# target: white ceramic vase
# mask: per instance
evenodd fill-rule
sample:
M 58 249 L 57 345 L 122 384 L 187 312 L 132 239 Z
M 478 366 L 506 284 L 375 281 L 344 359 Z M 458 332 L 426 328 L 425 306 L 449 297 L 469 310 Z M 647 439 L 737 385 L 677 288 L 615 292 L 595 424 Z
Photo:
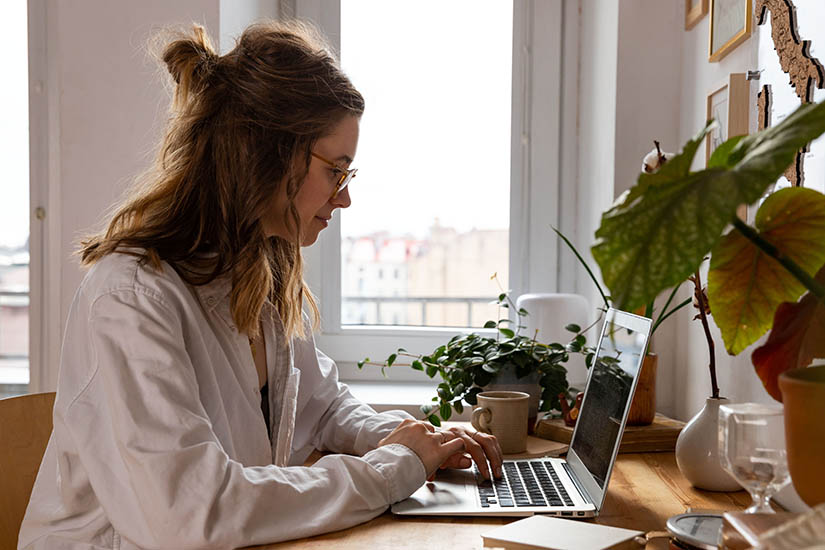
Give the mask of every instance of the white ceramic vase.
M 675 451 L 676 462 L 681 472 L 695 488 L 713 491 L 736 491 L 742 489 L 736 480 L 722 468 L 719 457 L 718 432 L 718 414 L 719 406 L 729 402 L 728 398 L 707 398 L 705 406 L 690 420 L 682 430 L 677 440 Z

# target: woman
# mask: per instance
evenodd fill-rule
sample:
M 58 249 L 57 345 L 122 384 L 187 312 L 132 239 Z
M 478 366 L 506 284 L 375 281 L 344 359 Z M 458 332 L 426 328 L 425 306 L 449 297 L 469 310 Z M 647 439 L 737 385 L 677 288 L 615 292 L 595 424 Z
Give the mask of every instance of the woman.
M 338 383 L 335 363 L 315 349 L 309 321 L 301 314 L 305 304 L 317 322 L 318 310 L 303 281 L 300 247 L 312 244 L 337 208 L 347 208 L 363 100 L 313 33 L 303 25 L 267 23 L 247 28 L 232 51 L 218 57 L 199 27 L 167 44 L 162 56 L 176 84 L 172 113 L 156 166 L 136 193 L 117 209 L 105 233 L 85 240 L 80 251 L 83 263 L 91 267 L 72 303 L 64 341 L 52 433 L 20 533 L 20 548 L 223 548 L 279 541 L 348 527 L 380 514 L 391 503 L 407 497 L 440 467 L 469 467 L 471 456 L 485 476 L 500 468 L 501 453 L 494 438 L 457 429 L 441 433 L 401 412 L 377 414 Z M 301 466 L 314 448 L 344 453 L 324 456 L 311 467 Z

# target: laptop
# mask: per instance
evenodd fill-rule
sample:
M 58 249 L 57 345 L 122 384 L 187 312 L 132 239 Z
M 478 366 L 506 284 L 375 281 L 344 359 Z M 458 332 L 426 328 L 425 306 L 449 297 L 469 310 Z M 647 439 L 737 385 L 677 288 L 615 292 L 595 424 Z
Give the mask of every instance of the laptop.
M 616 459 L 630 406 L 647 346 L 651 327 L 650 319 L 610 308 L 606 313 L 594 360 L 589 370 L 584 397 L 566 458 L 505 459 L 501 478 L 492 481 L 483 479 L 475 466 L 464 470 L 440 470 L 434 482 L 428 482 L 408 498 L 392 505 L 391 512 L 401 515 L 500 516 L 526 516 L 541 514 L 575 518 L 593 517 L 598 515 L 603 504 L 613 466 Z

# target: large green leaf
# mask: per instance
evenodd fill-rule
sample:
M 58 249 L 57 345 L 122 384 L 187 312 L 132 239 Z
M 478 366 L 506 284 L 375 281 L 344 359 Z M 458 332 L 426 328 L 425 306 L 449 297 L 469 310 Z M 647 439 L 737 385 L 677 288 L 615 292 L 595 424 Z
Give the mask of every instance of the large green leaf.
M 738 231 L 733 230 L 726 234 L 713 250 L 708 280 L 708 295 L 715 322 L 719 326 L 728 353 L 735 355 L 757 340 L 769 329 L 777 306 L 783 302 L 795 302 L 805 290 L 804 285 L 774 259 L 766 254 Z M 811 189 L 795 187 L 783 189 L 770 195 L 757 212 L 755 225 L 760 237 L 777 248 L 779 252 L 796 263 L 809 274 L 813 275 L 825 262 L 825 195 Z
M 686 145 L 682 152 L 667 163 L 656 174 L 641 174 L 637 183 L 620 203 L 603 214 L 592 251 L 617 307 L 632 310 L 647 303 L 665 289 L 680 283 L 693 273 L 733 218 L 739 205 L 756 201 L 793 160 L 797 151 L 825 131 L 825 103 L 803 105 L 777 125 L 744 138 L 733 138 L 736 145 L 722 144 L 714 156 L 711 168 L 691 173 L 689 168 L 708 127 Z

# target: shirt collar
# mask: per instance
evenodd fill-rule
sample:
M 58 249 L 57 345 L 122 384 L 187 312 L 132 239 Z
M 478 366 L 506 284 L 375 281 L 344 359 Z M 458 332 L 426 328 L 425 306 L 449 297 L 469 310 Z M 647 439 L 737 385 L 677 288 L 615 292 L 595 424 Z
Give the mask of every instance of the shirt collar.
M 228 274 L 217 278 L 207 284 L 195 286 L 195 291 L 199 298 L 202 304 L 208 311 L 212 311 L 216 306 L 229 296 L 232 287 L 231 282 L 231 278 Z

